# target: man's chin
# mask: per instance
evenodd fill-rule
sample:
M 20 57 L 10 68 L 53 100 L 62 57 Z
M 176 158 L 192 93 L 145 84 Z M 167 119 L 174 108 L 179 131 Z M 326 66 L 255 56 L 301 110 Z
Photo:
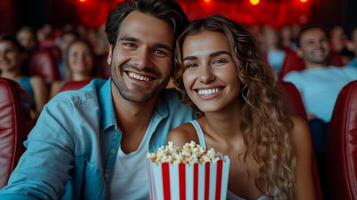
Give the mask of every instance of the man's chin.
M 132 92 L 128 93 L 124 93 L 120 95 L 125 99 L 125 100 L 130 102 L 135 103 L 141 104 L 146 103 L 150 101 L 156 97 L 157 96 L 153 93 L 155 92 L 142 93 L 144 92 Z

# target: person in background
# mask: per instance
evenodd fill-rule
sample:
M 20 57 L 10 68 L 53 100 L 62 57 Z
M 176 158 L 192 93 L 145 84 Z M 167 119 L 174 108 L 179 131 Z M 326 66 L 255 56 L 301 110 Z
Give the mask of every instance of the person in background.
M 343 48 L 340 52 L 339 56 L 341 57 L 342 62 L 344 66 L 349 65 L 347 66 L 352 65 L 354 65 L 350 62 L 352 62 L 355 56 L 355 53 L 354 52 L 349 50 L 349 49 L 345 47 L 346 48 Z
M 65 80 L 66 78 L 66 63 L 64 55 L 66 54 L 66 51 L 70 43 L 80 38 L 78 33 L 74 31 L 64 31 L 61 36 L 59 42 L 58 40 L 58 45 L 60 48 L 62 56 L 62 58 L 59 63 L 59 69 L 61 80 Z
M 170 130 L 194 118 L 191 108 L 180 103 L 176 92 L 164 90 L 172 72 L 175 38 L 184 28 L 188 22 L 187 18 L 179 4 L 172 0 L 129 0 L 119 3 L 117 8 L 109 13 L 106 24 L 107 37 L 110 44 L 108 59 L 111 70 L 111 77 L 107 80 L 95 80 L 80 90 L 63 92 L 53 98 L 44 108 L 36 124 L 30 133 L 25 144 L 27 149 L 20 159 L 16 168 L 12 173 L 7 185 L 0 192 L 0 200 L 57 199 L 81 199 L 92 200 L 110 199 L 139 200 L 149 198 L 149 183 L 147 173 L 147 155 L 149 151 L 153 152 L 166 143 L 167 135 Z
M 16 35 L 17 39 L 22 46 L 26 49 L 26 51 L 30 52 L 34 51 L 37 47 L 37 40 L 34 32 L 32 28 L 30 27 L 22 27 L 17 33 Z
M 90 80 L 95 78 L 94 69 L 95 71 L 94 59 L 94 55 L 93 50 L 90 44 L 86 40 L 77 39 L 68 44 L 66 49 L 64 53 L 64 62 L 66 67 L 66 71 L 67 77 L 64 81 L 57 81 L 52 84 L 50 95 L 51 98 L 57 94 L 61 89 L 64 84 L 68 81 L 79 81 Z
M 32 109 L 32 116 L 35 120 L 42 109 L 42 108 L 48 99 L 48 94 L 47 89 L 44 82 L 40 77 L 34 76 L 27 76 L 23 75 L 21 70 L 23 62 L 25 58 L 25 50 L 15 38 L 11 36 L 5 35 L 0 37 L 0 77 L 6 78 L 17 81 L 25 90 L 32 98 L 33 102 Z
M 284 106 L 275 81 L 268 68 L 260 57 L 252 36 L 243 27 L 228 19 L 220 16 L 213 16 L 191 22 L 178 39 L 176 50 L 176 62 L 175 81 L 183 96 L 184 101 L 193 107 L 198 115 L 197 119 L 176 128 L 169 133 L 168 140 L 179 146 L 183 145 L 187 142 L 194 141 L 204 147 L 211 148 L 230 157 L 229 188 L 228 199 L 257 199 L 261 200 L 270 199 L 294 199 L 303 200 L 314 199 L 314 188 L 312 180 L 311 163 L 311 140 L 307 124 L 302 119 L 288 114 Z
M 345 68 L 339 68 L 327 65 L 327 59 L 330 51 L 329 50 L 327 35 L 321 27 L 313 25 L 304 27 L 301 31 L 299 39 L 299 46 L 298 53 L 305 63 L 306 69 L 299 72 L 291 72 L 284 77 L 284 80 L 291 82 L 298 88 L 303 99 L 305 106 L 310 117 L 310 119 L 317 118 L 321 119 L 325 122 L 329 122 L 331 117 L 333 107 L 340 89 L 349 82 L 355 80 L 357 76 L 355 69 Z
M 296 47 L 297 49 L 294 39 L 293 41 L 292 29 L 290 25 L 284 25 L 280 30 L 280 37 L 282 41 L 281 42 L 283 48 L 291 49 L 292 50 L 296 50 Z
M 331 29 L 330 34 L 330 47 L 331 51 L 336 53 L 339 54 L 345 47 L 346 43 L 346 39 L 347 39 L 342 26 L 335 26 Z
M 261 41 L 261 43 L 262 51 L 266 57 L 268 63 L 272 68 L 275 73 L 275 74 L 279 74 L 286 56 L 286 52 L 281 48 L 279 35 L 275 29 L 269 26 L 265 26 L 263 30 Z
M 357 80 L 357 68 L 347 67 L 337 67 L 327 65 L 327 60 L 329 53 L 329 46 L 326 32 L 319 26 L 311 25 L 302 28 L 299 38 L 298 43 L 299 48 L 297 52 L 304 62 L 306 67 L 306 69 L 302 71 L 288 73 L 284 78 L 285 81 L 293 83 L 299 91 L 309 118 L 309 124 L 312 135 L 321 182 L 323 188 L 325 183 L 324 176 L 324 158 L 325 146 L 328 124 L 331 118 L 334 106 L 339 93 L 343 86 L 354 80 Z

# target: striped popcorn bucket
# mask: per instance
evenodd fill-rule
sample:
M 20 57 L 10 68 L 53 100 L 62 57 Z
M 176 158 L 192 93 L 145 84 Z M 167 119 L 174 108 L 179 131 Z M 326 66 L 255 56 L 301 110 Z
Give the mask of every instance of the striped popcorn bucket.
M 182 163 L 177 165 L 166 163 L 159 164 L 152 162 L 149 158 L 148 168 L 150 183 L 150 199 L 153 200 L 226 200 L 228 184 L 229 171 L 230 161 L 228 157 L 225 155 L 223 159 L 216 162 L 208 162 L 201 164 L 196 163 L 191 165 Z

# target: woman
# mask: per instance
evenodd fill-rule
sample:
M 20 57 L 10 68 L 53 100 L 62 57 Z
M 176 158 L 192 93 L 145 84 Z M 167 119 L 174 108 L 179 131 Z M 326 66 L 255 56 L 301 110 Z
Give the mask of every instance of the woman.
M 168 140 L 172 141 L 177 145 L 181 145 L 192 140 L 229 156 L 231 160 L 231 165 L 229 179 L 229 199 L 264 199 L 268 198 L 279 199 L 314 199 L 314 194 L 311 170 L 311 141 L 307 125 L 299 118 L 288 115 L 284 107 L 274 81 L 269 70 L 259 57 L 252 36 L 241 26 L 223 17 L 215 16 L 205 19 L 193 21 L 177 40 L 175 82 L 183 94 L 183 100 L 192 105 L 197 112 L 198 120 L 183 125 L 171 131 Z
M 47 87 L 46 89 L 45 83 L 40 77 L 34 76 L 24 76 L 21 71 L 22 66 L 25 56 L 25 50 L 15 38 L 11 36 L 0 36 L 0 77 L 6 78 L 17 81 L 33 99 L 32 112 L 33 110 L 32 117 L 35 119 L 40 112 L 41 112 L 42 108 L 47 101 L 48 97 Z
M 51 97 L 55 96 L 61 89 L 64 84 L 68 81 L 82 81 L 89 80 L 93 78 L 94 70 L 94 57 L 93 50 L 88 42 L 84 40 L 78 39 L 69 44 L 65 52 L 64 59 L 65 64 L 67 68 L 67 80 L 54 82 L 51 89 Z

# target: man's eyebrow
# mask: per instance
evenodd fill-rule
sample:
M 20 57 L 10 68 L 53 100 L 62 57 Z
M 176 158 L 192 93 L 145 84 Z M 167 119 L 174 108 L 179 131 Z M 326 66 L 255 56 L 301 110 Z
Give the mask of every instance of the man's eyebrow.
M 119 38 L 118 41 L 122 41 L 135 42 L 139 42 L 139 40 L 137 38 L 128 36 L 123 36 Z M 167 45 L 162 43 L 158 43 L 154 45 L 155 48 L 159 48 L 164 49 L 170 52 L 170 53 L 173 52 L 173 49 Z
M 173 49 L 167 45 L 162 43 L 157 43 L 159 44 L 154 45 L 156 49 L 157 48 L 164 49 L 170 52 L 173 52 Z
M 133 37 L 128 36 L 125 36 L 121 37 L 117 40 L 119 41 L 123 41 L 136 42 L 138 41 L 138 39 Z

